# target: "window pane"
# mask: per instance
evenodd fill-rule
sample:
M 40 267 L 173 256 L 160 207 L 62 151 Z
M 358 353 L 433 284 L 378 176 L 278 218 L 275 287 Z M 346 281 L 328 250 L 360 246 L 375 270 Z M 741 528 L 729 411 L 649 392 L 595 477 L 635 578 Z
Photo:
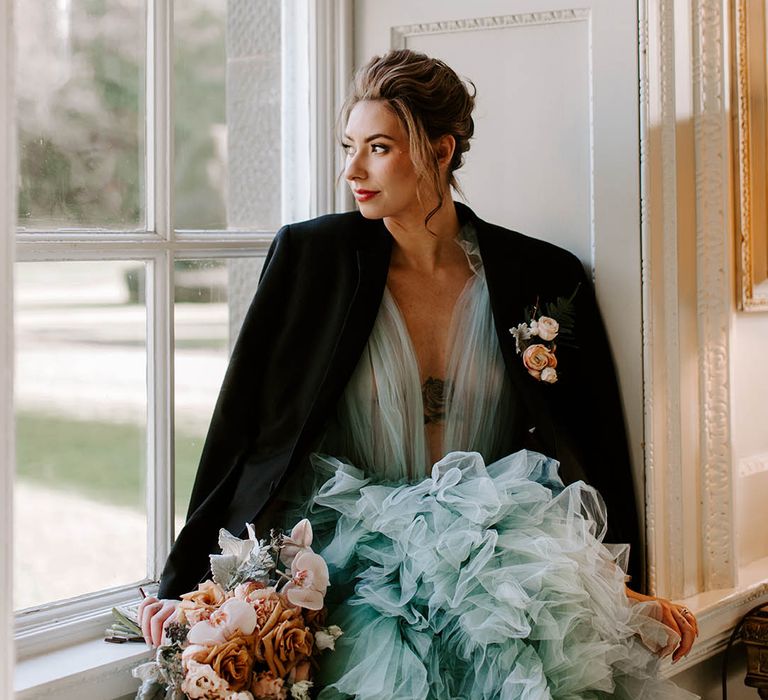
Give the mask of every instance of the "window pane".
M 192 485 L 210 420 L 227 364 L 231 346 L 253 295 L 263 262 L 263 257 L 248 259 L 183 260 L 176 263 L 175 310 L 175 444 L 176 532 L 180 529 L 185 517 Z
M 146 388 L 146 312 L 144 304 L 131 303 L 130 281 L 144 277 L 145 267 L 141 262 L 102 261 L 17 263 L 16 270 L 16 359 L 17 479 L 15 493 L 15 608 L 20 609 L 145 579 L 147 530 L 145 498 L 147 393 Z
M 34 229 L 79 228 L 144 228 L 144 81 L 146 44 L 145 3 L 141 0 L 65 0 L 57 2 L 15 2 L 18 49 L 17 72 L 20 189 L 19 194 L 19 222 L 22 227 Z
M 235 0 L 226 3 L 207 0 L 186 0 L 174 4 L 175 38 L 175 214 L 177 229 L 240 229 L 275 230 L 281 224 L 281 138 L 281 60 L 281 3 L 273 0 Z

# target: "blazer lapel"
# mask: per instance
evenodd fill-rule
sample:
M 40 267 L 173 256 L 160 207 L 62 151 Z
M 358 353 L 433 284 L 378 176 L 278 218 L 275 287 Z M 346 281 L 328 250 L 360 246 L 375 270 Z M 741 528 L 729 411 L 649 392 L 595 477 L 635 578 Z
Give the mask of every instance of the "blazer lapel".
M 475 226 L 484 267 L 494 323 L 506 369 L 515 389 L 524 402 L 529 412 L 532 425 L 525 428 L 534 428 L 538 433 L 536 441 L 545 453 L 554 457 L 557 451 L 557 439 L 555 429 L 544 400 L 536 390 L 537 386 L 525 369 L 521 358 L 516 351 L 514 338 L 509 329 L 524 321 L 525 306 L 530 303 L 525 290 L 525 256 L 521 245 L 523 238 L 517 239 L 509 235 L 502 235 L 491 225 L 480 219 L 466 206 L 457 202 L 457 211 L 471 217 Z
M 349 303 L 346 316 L 338 333 L 336 345 L 329 360 L 325 376 L 315 395 L 310 411 L 297 439 L 292 455 L 292 460 L 303 453 L 314 441 L 325 420 L 332 412 L 359 361 L 374 325 L 385 289 L 391 255 L 392 239 L 382 220 L 363 220 L 361 228 L 353 233 L 356 246 L 357 283 Z

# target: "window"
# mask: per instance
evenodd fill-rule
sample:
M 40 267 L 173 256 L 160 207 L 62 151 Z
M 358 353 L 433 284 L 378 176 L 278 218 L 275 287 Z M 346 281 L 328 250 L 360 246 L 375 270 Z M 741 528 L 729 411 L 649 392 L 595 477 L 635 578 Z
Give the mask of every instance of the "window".
M 17 481 L 15 491 L 14 603 L 20 652 L 39 642 L 34 633 L 55 621 L 87 616 L 95 630 L 106 618 L 92 613 L 135 596 L 136 585 L 157 580 L 175 533 L 183 521 L 192 480 L 229 351 L 255 287 L 271 237 L 282 222 L 310 216 L 308 15 L 296 4 L 265 0 L 189 0 L 173 3 L 133 0 L 64 0 L 53 4 L 15 1 L 18 56 L 17 103 L 19 189 L 16 282 L 16 353 Z

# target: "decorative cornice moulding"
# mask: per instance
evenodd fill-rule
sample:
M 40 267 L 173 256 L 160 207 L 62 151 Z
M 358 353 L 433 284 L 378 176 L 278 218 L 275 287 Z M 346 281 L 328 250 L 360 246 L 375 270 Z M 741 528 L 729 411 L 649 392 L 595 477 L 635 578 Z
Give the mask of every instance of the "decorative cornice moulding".
M 495 29 L 500 29 L 589 20 L 591 10 L 580 8 L 562 10 L 527 13 L 440 21 L 398 26 L 391 28 L 391 48 L 405 48 L 408 36 L 416 36 L 428 34 L 438 34 Z

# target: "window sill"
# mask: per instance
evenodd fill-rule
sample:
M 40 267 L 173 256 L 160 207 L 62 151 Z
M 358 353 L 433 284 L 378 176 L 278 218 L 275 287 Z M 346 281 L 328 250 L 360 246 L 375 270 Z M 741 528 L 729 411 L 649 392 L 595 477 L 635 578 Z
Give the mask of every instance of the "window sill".
M 735 588 L 710 591 L 692 596 L 678 602 L 690 608 L 697 616 L 700 635 L 688 657 L 675 664 L 667 663 L 664 668 L 664 675 L 670 677 L 702 662 L 723 651 L 735 626 L 748 611 L 757 605 L 768 603 L 768 556 L 740 568 L 738 576 L 739 585 Z
M 152 653 L 146 645 L 135 643 L 113 644 L 104 642 L 102 638 L 95 638 L 25 659 L 17 663 L 14 686 L 17 700 L 31 700 L 39 698 L 55 698 L 59 700 L 113 700 L 135 692 L 139 682 L 131 676 L 131 669 L 150 658 Z

